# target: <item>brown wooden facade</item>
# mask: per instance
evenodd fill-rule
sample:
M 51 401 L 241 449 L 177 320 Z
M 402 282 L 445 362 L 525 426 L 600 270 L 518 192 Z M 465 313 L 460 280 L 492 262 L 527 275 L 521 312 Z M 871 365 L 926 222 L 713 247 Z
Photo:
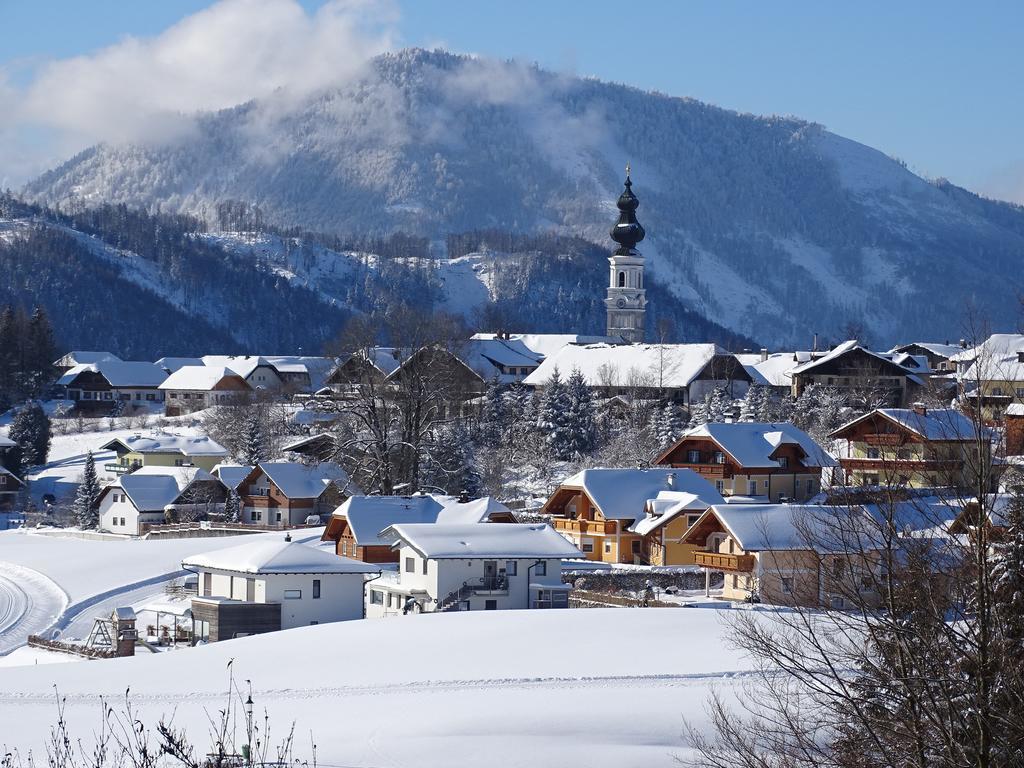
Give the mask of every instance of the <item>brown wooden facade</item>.
M 644 551 L 643 537 L 626 530 L 635 518 L 621 519 L 606 519 L 584 490 L 563 485 L 554 493 L 541 510 L 543 514 L 551 515 L 554 528 L 569 537 L 589 560 L 618 563 L 634 563 L 643 559 Z M 643 510 L 637 510 L 637 515 L 641 515 Z
M 269 528 L 281 528 L 302 525 L 310 515 L 323 515 L 331 512 L 344 501 L 344 496 L 335 484 L 328 484 L 319 497 L 288 497 L 258 465 L 249 474 L 237 489 L 243 507 L 242 512 L 243 522 Z M 266 493 L 258 492 L 264 485 L 260 482 L 262 478 L 266 478 Z

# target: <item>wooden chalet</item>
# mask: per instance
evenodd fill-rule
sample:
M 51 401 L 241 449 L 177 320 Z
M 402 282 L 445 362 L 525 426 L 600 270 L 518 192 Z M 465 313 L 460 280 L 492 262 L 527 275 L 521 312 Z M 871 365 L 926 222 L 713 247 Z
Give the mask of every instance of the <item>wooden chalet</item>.
M 250 470 L 237 489 L 242 505 L 242 522 L 268 528 L 282 528 L 305 524 L 308 518 L 328 514 L 350 496 L 361 492 L 351 481 L 343 469 L 332 462 L 325 462 L 314 466 L 293 462 L 261 462 Z
M 832 350 L 797 366 L 789 371 L 792 384 L 792 397 L 799 397 L 808 386 L 818 384 L 839 390 L 852 401 L 858 398 L 883 403 L 888 406 L 900 407 L 913 400 L 925 383 L 920 375 L 898 364 L 890 357 L 870 351 L 852 340 L 839 345 Z

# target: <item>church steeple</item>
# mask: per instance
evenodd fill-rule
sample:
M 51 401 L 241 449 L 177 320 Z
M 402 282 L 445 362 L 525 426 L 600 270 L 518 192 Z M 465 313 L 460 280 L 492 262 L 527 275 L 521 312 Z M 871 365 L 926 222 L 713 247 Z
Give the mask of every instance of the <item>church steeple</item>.
M 607 335 L 620 336 L 629 343 L 644 342 L 646 301 L 643 277 L 644 259 L 635 246 L 645 238 L 645 232 L 635 216 L 640 202 L 633 192 L 629 166 L 627 163 L 624 189 L 618 199 L 619 219 L 610 231 L 610 236 L 619 246 L 609 259 L 610 269 L 610 280 L 605 301 L 607 312 Z

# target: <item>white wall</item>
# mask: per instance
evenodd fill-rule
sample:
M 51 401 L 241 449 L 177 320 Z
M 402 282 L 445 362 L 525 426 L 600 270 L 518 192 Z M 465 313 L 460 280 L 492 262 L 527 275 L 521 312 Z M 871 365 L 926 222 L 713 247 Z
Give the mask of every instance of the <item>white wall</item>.
M 99 525 L 100 529 L 114 533 L 130 535 L 139 535 L 139 522 L 156 523 L 161 523 L 165 520 L 162 512 L 149 512 L 140 514 L 132 503 L 121 490 L 108 492 L 101 501 L 99 511 L 100 520 Z M 120 498 L 118 502 L 113 501 L 115 494 Z M 121 524 L 122 517 L 125 522 Z

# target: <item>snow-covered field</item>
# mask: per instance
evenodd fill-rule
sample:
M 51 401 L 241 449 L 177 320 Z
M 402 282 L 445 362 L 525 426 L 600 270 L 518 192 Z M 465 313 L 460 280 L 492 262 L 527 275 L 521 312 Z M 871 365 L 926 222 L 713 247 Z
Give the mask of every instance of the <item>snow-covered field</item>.
M 90 736 L 100 711 L 99 695 L 119 699 L 129 687 L 144 719 L 173 714 L 175 722 L 200 738 L 207 733 L 207 715 L 223 705 L 230 661 L 236 680 L 251 680 L 257 711 L 268 710 L 278 736 L 295 721 L 298 752 L 307 754 L 312 732 L 321 766 L 373 766 L 669 766 L 685 749 L 682 734 L 683 717 L 700 719 L 710 685 L 729 685 L 750 666 L 722 640 L 729 612 L 694 609 L 591 609 L 585 610 L 454 613 L 319 625 L 157 655 L 115 660 L 0 669 L 0 718 L 7 747 L 40 749 L 55 712 L 54 686 L 67 701 L 66 717 L 76 734 Z

